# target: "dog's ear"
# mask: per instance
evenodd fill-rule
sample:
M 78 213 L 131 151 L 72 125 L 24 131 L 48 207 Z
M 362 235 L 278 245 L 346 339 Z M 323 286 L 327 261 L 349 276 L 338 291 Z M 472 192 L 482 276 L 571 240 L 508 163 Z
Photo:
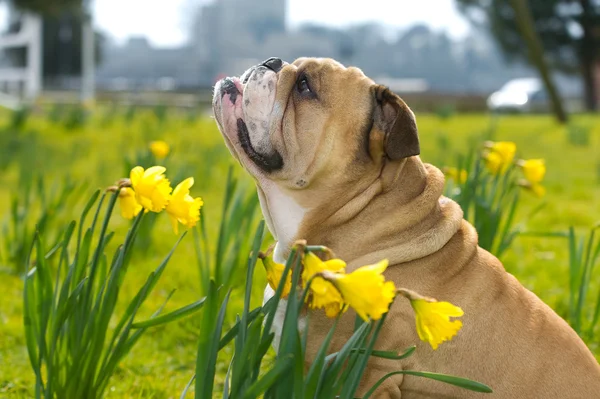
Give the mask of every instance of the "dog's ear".
M 374 85 L 372 88 L 372 93 L 374 97 L 373 128 L 383 134 L 383 152 L 390 160 L 397 160 L 420 154 L 420 148 L 416 121 L 413 113 L 400 97 L 390 91 L 387 87 L 380 85 Z

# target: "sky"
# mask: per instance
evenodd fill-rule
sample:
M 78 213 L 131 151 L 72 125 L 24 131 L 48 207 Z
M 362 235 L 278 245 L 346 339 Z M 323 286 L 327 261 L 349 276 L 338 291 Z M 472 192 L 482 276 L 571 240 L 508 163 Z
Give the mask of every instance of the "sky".
M 292 28 L 306 22 L 312 22 L 339 27 L 351 24 L 375 21 L 390 27 L 404 28 L 417 23 L 425 23 L 437 30 L 444 30 L 454 38 L 464 37 L 469 31 L 469 24 L 460 14 L 454 5 L 456 0 L 288 0 L 288 24 Z M 172 47 L 180 45 L 186 41 L 186 33 L 199 4 L 207 3 L 212 0 L 91 0 L 95 25 L 117 41 L 122 43 L 132 36 L 146 36 L 153 45 L 161 47 Z M 0 26 L 4 26 L 6 15 L 5 3 L 0 0 Z
M 426 23 L 436 30 L 446 30 L 452 37 L 461 38 L 469 32 L 468 24 L 455 8 L 455 0 L 301 0 L 288 0 L 288 24 L 293 27 L 305 22 L 314 22 L 339 27 L 355 23 L 376 21 L 385 25 L 402 28 L 420 22 Z M 179 45 L 187 41 L 186 33 L 191 20 L 190 17 L 198 4 L 206 3 L 210 0 L 92 0 L 95 21 L 95 25 L 119 42 L 123 42 L 130 36 L 146 36 L 154 46 L 171 47 Z

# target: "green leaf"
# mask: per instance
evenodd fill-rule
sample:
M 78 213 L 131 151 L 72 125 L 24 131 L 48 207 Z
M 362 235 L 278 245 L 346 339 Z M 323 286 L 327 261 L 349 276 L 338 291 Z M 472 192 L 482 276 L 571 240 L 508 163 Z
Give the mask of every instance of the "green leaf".
M 252 290 L 252 285 L 254 272 L 258 257 L 258 253 L 262 242 L 264 238 L 264 231 L 265 223 L 261 220 L 255 234 L 251 254 L 248 260 L 246 283 L 245 289 L 244 306 L 241 321 L 242 326 L 248 325 L 247 321 L 250 305 Z M 241 341 L 245 344 L 245 329 L 241 329 L 239 335 L 241 337 Z
M 400 360 L 408 357 L 412 355 L 416 349 L 415 344 L 407 349 L 403 353 L 399 353 L 390 351 L 380 351 L 374 350 L 371 352 L 371 356 L 381 358 L 393 360 Z M 365 348 L 357 350 L 355 349 L 351 352 L 367 353 Z
M 100 190 L 96 190 L 90 198 L 86 204 L 80 218 L 78 234 L 78 238 L 76 252 L 78 253 L 80 249 L 80 245 L 82 236 L 83 226 L 86 218 L 89 212 L 100 195 Z
M 241 344 L 241 335 L 237 334 L 240 341 L 240 347 L 236 346 L 236 351 L 234 357 L 231 384 L 231 393 L 232 397 L 239 397 L 238 395 L 243 392 L 247 386 L 251 382 L 251 377 L 254 370 L 256 358 L 255 354 L 259 346 L 255 344 L 259 341 L 262 324 L 262 315 L 259 315 L 258 319 L 250 325 L 246 342 Z
M 213 398 L 213 390 L 217 356 L 219 343 L 225 315 L 225 311 L 228 303 L 231 291 L 228 291 L 221 305 L 218 315 L 216 313 L 218 302 L 218 292 L 214 280 L 209 289 L 205 311 L 202 318 L 201 329 L 205 333 L 200 335 L 196 367 L 196 385 L 195 394 L 198 399 Z
M 187 395 L 189 389 L 194 381 L 195 381 L 196 375 L 194 374 L 190 379 L 186 385 L 180 397 L 180 399 L 185 399 L 185 398 Z
M 293 366 L 293 355 L 289 354 L 278 359 L 272 369 L 267 372 L 261 379 L 252 384 L 244 394 L 244 399 L 252 399 L 256 398 L 270 387 Z M 291 398 L 291 388 L 288 391 L 288 396 L 282 396 L 282 398 Z
M 108 326 L 116 305 L 120 284 L 125 267 L 124 263 L 127 256 L 126 251 L 132 247 L 127 245 L 133 241 L 143 213 L 140 212 L 129 232 L 122 250 L 118 254 L 118 259 L 112 270 L 107 284 L 106 293 L 97 312 L 99 316 L 98 325 L 98 333 L 93 346 L 91 347 L 92 353 L 97 353 L 92 359 L 98 359 L 104 351 L 104 356 L 100 368 L 99 386 L 105 386 L 110 375 L 107 371 L 115 368 L 118 362 L 145 330 L 140 328 L 130 337 L 130 331 L 137 312 L 154 288 L 172 256 L 185 234 L 181 235 L 174 246 L 161 263 L 149 276 L 127 308 L 117 325 L 113 330 L 113 334 L 107 349 L 103 351 L 105 337 L 108 330 Z M 86 361 L 89 368 L 91 356 L 86 356 Z M 98 368 L 97 364 L 92 368 Z
M 339 320 L 339 315 L 335 320 L 334 324 L 328 333 L 325 339 L 322 343 L 310 367 L 305 379 L 305 394 L 307 398 L 312 397 L 317 397 L 318 392 L 317 389 L 320 375 L 324 367 L 326 354 L 333 336 Z
M 24 311 L 23 316 L 26 344 L 30 362 L 36 376 L 36 392 L 42 389 L 42 367 L 38 360 L 40 356 L 38 344 L 38 339 L 37 326 L 39 322 L 35 292 L 35 281 L 36 267 L 29 269 L 25 277 L 23 297 L 23 303 Z M 29 268 L 31 264 L 31 256 L 34 251 L 37 239 L 37 231 L 34 235 L 26 261 L 26 268 Z
M 230 165 L 227 176 L 225 193 L 223 201 L 223 206 L 221 218 L 221 222 L 219 230 L 219 234 L 217 242 L 217 246 L 215 266 L 215 282 L 219 287 L 222 283 L 222 279 L 221 275 L 222 271 L 222 260 L 225 254 L 225 250 L 227 241 L 226 236 L 227 231 L 226 227 L 227 219 L 227 213 L 235 186 L 238 183 L 233 179 L 232 168 Z
M 385 380 L 395 375 L 403 374 L 408 375 L 418 376 L 435 380 L 460 387 L 472 391 L 486 393 L 493 393 L 492 389 L 486 385 L 482 383 L 464 378 L 452 376 L 444 374 L 419 371 L 405 370 L 389 373 L 388 373 L 377 382 L 365 395 L 362 399 L 368 399 Z
M 296 294 L 296 290 L 299 282 L 301 269 L 300 264 L 301 258 L 301 254 L 293 250 L 290 255 L 291 261 L 288 258 L 288 262 L 293 263 L 291 288 L 288 296 L 286 309 L 279 346 L 277 349 L 278 356 L 285 356 L 292 355 L 298 360 L 300 341 L 298 326 L 298 299 Z M 278 386 L 276 397 L 284 397 L 285 393 L 289 388 L 298 389 L 302 381 L 297 378 L 296 374 L 288 374 L 283 377 L 283 381 Z M 283 275 L 277 290 L 279 290 L 285 281 Z
M 148 320 L 131 324 L 133 329 L 135 329 L 152 327 L 168 323 L 179 319 L 192 314 L 196 312 L 202 308 L 206 300 L 206 297 L 202 298 L 202 299 L 171 312 L 158 317 L 152 318 Z
M 345 382 L 341 380 L 341 373 L 345 366 L 352 367 L 346 363 L 353 350 L 361 346 L 370 331 L 371 323 L 363 323 L 346 342 L 340 351 L 326 356 L 325 362 L 328 366 L 321 371 L 316 391 L 319 397 L 330 397 L 336 395 L 341 384 Z M 354 361 L 357 360 L 355 356 Z
M 348 382 L 344 386 L 342 392 L 342 397 L 353 397 L 358 387 L 363 375 L 377 339 L 388 314 L 387 312 L 377 322 L 373 329 L 369 342 L 363 353 L 358 356 L 358 361 L 355 367 L 352 368 L 348 368 L 349 374 Z
M 219 350 L 226 346 L 229 343 L 236 337 L 239 331 L 240 325 L 238 321 L 221 339 L 219 345 Z M 262 308 L 257 308 L 248 313 L 247 323 L 251 323 L 261 312 Z

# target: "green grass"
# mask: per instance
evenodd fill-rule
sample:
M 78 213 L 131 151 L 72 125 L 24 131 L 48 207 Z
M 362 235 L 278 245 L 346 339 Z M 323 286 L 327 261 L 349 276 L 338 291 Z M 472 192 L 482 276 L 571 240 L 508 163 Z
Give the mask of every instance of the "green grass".
M 179 111 L 169 111 L 164 118 L 161 112 L 98 110 L 81 126 L 76 123 L 78 115 L 49 115 L 38 113 L 30 117 L 18 131 L 8 127 L 11 115 L 4 113 L 0 115 L 0 226 L 8 216 L 11 196 L 18 192 L 20 181 L 31 179 L 34 174 L 42 173 L 47 186 L 58 184 L 66 174 L 87 188 L 81 200 L 59 216 L 63 223 L 78 216 L 85 200 L 94 189 L 107 187 L 129 172 L 125 160 L 146 149 L 148 141 L 161 138 L 172 145 L 172 153 L 164 163 L 174 180 L 193 175 L 196 182 L 191 195 L 203 197 L 208 234 L 214 236 L 218 229 L 224 185 L 229 165 L 234 163 L 225 147 L 213 121 L 206 117 L 192 117 Z M 496 121 L 494 139 L 516 141 L 519 156 L 526 158 L 546 158 L 547 166 L 545 208 L 526 225 L 527 230 L 536 232 L 565 231 L 572 225 L 578 230 L 586 230 L 600 220 L 600 152 L 600 117 L 578 116 L 575 122 L 593 127 L 589 146 L 575 146 L 569 143 L 566 127 L 561 127 L 545 116 L 509 116 Z M 200 316 L 194 315 L 171 324 L 150 329 L 121 365 L 111 382 L 107 397 L 124 398 L 178 398 L 194 370 L 197 340 L 200 330 Z M 565 238 L 519 237 L 503 258 L 505 268 L 562 315 L 566 315 L 568 295 L 568 247 Z M 0 398 L 29 398 L 33 395 L 34 376 L 28 361 L 22 324 L 22 278 L 12 273 L 10 265 L 0 264 Z M 457 115 L 443 121 L 434 115 L 418 115 L 423 160 L 441 166 L 455 164 L 457 154 L 466 151 L 470 140 L 483 134 L 490 126 L 490 117 L 483 115 Z M 191 233 L 182 242 L 140 316 L 142 321 L 161 304 L 172 290 L 177 290 L 165 308 L 167 312 L 196 301 L 201 295 L 200 273 L 197 267 Z M 177 240 L 165 215 L 159 215 L 153 232 L 153 245 L 139 250 L 133 260 L 120 303 L 127 302 Z M 518 215 L 523 218 L 541 202 L 533 196 L 523 195 L 524 203 Z M 257 304 L 261 301 L 264 272 L 258 268 L 253 303 Z M 129 223 L 116 216 L 110 226 L 122 237 Z M 231 303 L 240 310 L 243 299 L 241 287 L 232 293 Z M 236 164 L 236 172 L 244 183 L 251 186 L 252 182 Z M 223 376 L 226 364 L 223 360 L 218 365 Z M 593 341 L 590 346 L 599 353 Z

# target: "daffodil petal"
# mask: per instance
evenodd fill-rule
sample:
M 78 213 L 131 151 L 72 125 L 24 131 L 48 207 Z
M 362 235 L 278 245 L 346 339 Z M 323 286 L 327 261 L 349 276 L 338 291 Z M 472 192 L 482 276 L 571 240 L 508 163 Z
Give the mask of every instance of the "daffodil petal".
M 140 211 L 143 207 L 135 200 L 135 192 L 129 187 L 125 187 L 119 190 L 119 201 L 121 212 L 122 217 L 126 219 L 133 219 Z
M 339 259 L 332 259 L 327 261 L 323 262 L 323 266 L 325 270 L 327 270 L 335 272 L 339 271 L 345 268 L 346 264 L 343 260 Z
M 173 191 L 172 196 L 175 197 L 188 195 L 191 187 L 192 187 L 194 183 L 194 179 L 193 177 L 189 177 L 177 185 Z
M 459 307 L 452 304 L 451 303 L 442 301 L 443 302 L 435 302 L 436 306 L 436 312 L 441 313 L 442 313 L 447 316 L 452 317 L 459 317 L 464 315 L 464 311 Z
M 448 302 L 440 302 L 423 299 L 411 300 L 411 304 L 415 312 L 416 329 L 420 339 L 429 343 L 435 351 L 441 343 L 451 339 L 455 336 L 462 327 L 462 322 L 459 320 L 450 320 L 450 317 L 461 317 L 464 313 L 462 309 Z
M 341 294 L 344 302 L 351 306 L 357 313 L 362 318 L 366 321 L 370 318 L 376 320 L 389 310 L 389 306 L 393 302 L 395 295 L 395 287 L 393 281 L 386 282 L 382 273 L 389 263 L 385 260 L 375 264 L 361 267 L 349 274 L 344 275 L 340 274 L 336 274 L 331 277 L 332 281 Z
M 144 176 L 147 177 L 159 175 L 163 174 L 166 172 L 166 168 L 162 166 L 154 166 L 149 168 L 144 172 Z
M 137 185 L 142 177 L 144 173 L 144 169 L 140 166 L 135 166 L 130 172 L 130 180 L 133 186 Z

